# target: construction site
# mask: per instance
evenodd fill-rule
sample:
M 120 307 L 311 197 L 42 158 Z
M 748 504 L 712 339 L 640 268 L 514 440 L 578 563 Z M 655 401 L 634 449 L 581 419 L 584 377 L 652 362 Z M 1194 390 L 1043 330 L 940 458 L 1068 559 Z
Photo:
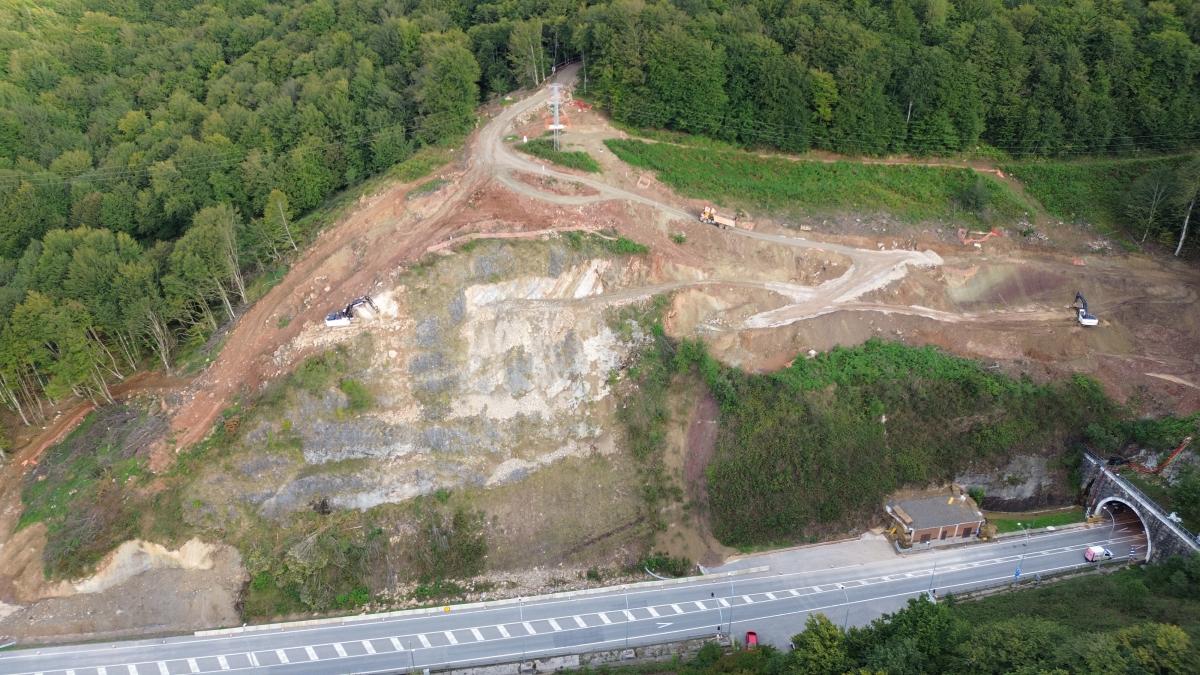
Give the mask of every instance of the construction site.
M 986 230 L 953 222 L 908 223 L 882 213 L 816 213 L 801 219 L 689 199 L 617 158 L 602 142 L 626 136 L 594 109 L 571 99 L 574 69 L 560 70 L 559 83 L 486 108 L 477 130 L 436 175 L 437 189 L 417 191 L 424 182 L 389 185 L 363 198 L 325 231 L 282 280 L 238 318 L 209 364 L 193 377 L 149 374 L 117 390 L 117 397 L 144 410 L 159 425 L 133 450 L 155 475 L 165 476 L 217 427 L 237 438 L 219 458 L 190 465 L 179 518 L 197 532 L 246 534 L 319 513 L 383 509 L 397 543 L 416 533 L 420 515 L 405 505 L 421 497 L 480 511 L 489 544 L 481 593 L 519 595 L 584 584 L 587 569 L 620 569 L 649 549 L 714 565 L 737 553 L 715 540 L 700 510 L 673 506 L 661 531 L 645 529 L 634 461 L 623 449 L 615 388 L 650 333 L 637 314 L 658 299 L 667 336 L 701 340 L 719 361 L 752 372 L 769 372 L 811 354 L 876 338 L 941 348 L 1005 373 L 1041 381 L 1079 373 L 1094 377 L 1114 399 L 1147 416 L 1200 410 L 1200 313 L 1181 310 L 1196 303 L 1200 278 L 1181 261 L 1114 251 L 1089 229 L 1030 215 L 1042 237 L 1020 237 L 1016 222 Z M 142 540 L 126 542 L 83 579 L 47 581 L 42 569 L 47 530 L 39 524 L 19 529 L 23 477 L 92 410 L 66 401 L 55 421 L 20 438 L 0 482 L 0 634 L 43 639 L 155 634 L 239 623 L 248 562 L 231 542 L 200 536 L 177 549 Z M 702 391 L 681 391 L 671 399 L 665 467 L 690 500 L 701 500 L 720 410 Z M 311 358 L 337 351 L 342 364 L 327 389 L 283 388 L 260 415 L 236 413 Z M 518 151 L 517 144 L 548 134 L 557 148 L 586 152 L 601 165 L 598 174 L 567 169 Z M 416 584 L 397 580 L 393 597 L 404 597 Z M 645 253 L 617 245 L 624 240 L 645 247 Z

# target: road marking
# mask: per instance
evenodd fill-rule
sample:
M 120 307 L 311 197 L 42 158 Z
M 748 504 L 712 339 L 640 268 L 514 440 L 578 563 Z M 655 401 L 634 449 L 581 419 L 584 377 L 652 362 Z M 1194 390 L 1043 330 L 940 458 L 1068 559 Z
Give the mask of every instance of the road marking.
M 257 667 L 261 667 L 254 653 L 255 652 L 247 652 L 247 656 L 252 666 Z
M 557 622 L 555 619 L 552 618 L 547 620 L 553 630 L 557 632 L 562 630 L 561 626 Z
M 390 640 L 392 644 L 396 651 L 404 651 L 404 648 L 399 639 L 395 637 L 391 637 Z
M 766 595 L 770 600 L 777 600 L 777 598 L 773 592 L 767 592 Z
M 418 634 L 418 638 L 423 647 L 427 648 L 431 647 L 431 644 L 427 637 L 423 634 Z
M 587 624 L 583 621 L 581 617 L 576 614 L 573 618 L 577 625 L 581 628 L 586 628 Z
M 362 640 L 361 642 L 363 646 L 367 653 L 372 655 L 377 653 L 372 643 L 368 640 Z
M 451 631 L 443 631 L 443 633 L 451 645 L 457 645 L 458 643 L 457 639 Z
M 230 670 L 229 665 L 227 660 L 224 655 L 218 655 L 217 658 L 218 664 L 221 670 Z
M 198 673 L 199 669 L 197 664 L 195 658 L 189 658 L 186 660 L 188 666 L 191 673 Z
M 107 670 L 105 666 L 98 666 L 97 669 L 97 675 L 107 675 Z M 68 671 L 69 674 L 73 671 Z
M 820 586 L 813 586 L 812 588 L 814 592 L 819 593 L 823 592 Z
M 753 604 L 755 601 L 748 595 L 743 595 L 742 597 L 741 595 L 742 600 L 747 604 Z
M 532 626 L 529 622 L 526 621 L 521 623 L 529 635 L 534 635 L 538 633 Z
M 128 664 L 127 667 L 128 670 L 130 675 L 138 675 L 138 672 L 136 666 L 132 664 Z
M 651 616 L 656 618 L 660 616 L 658 612 L 656 611 L 654 607 L 646 607 L 647 611 L 651 614 Z
M 157 664 L 159 671 L 161 675 L 170 675 L 169 670 L 164 661 L 158 661 Z
M 316 655 L 315 651 L 312 646 L 305 646 L 304 648 L 307 656 L 310 661 L 314 661 L 318 660 L 318 656 Z
M 497 625 L 496 627 L 503 638 L 508 638 L 511 636 L 507 630 L 504 625 Z
M 700 610 L 705 610 L 709 609 L 703 604 L 703 602 L 698 601 L 694 601 L 694 605 Z
M 625 616 L 627 621 L 634 621 L 636 620 L 634 615 L 632 614 L 630 610 L 622 610 Z
M 341 643 L 333 643 L 333 646 L 339 657 L 345 658 L 347 655 L 345 650 Z
M 797 597 L 801 595 L 798 590 L 794 589 L 789 589 L 788 591 L 791 595 L 793 597 Z
M 75 672 L 72 668 L 72 670 L 67 670 L 65 671 L 65 675 L 75 675 Z
M 597 613 L 597 614 L 601 620 L 605 625 L 611 624 L 613 622 L 602 612 Z
M 683 614 L 684 612 L 680 607 L 678 604 L 671 604 L 670 607 L 678 614 Z
M 657 628 L 663 628 L 672 625 L 672 623 L 670 622 L 657 622 L 656 624 Z
M 722 598 L 718 598 L 718 601 L 722 606 L 727 608 L 730 607 L 730 604 L 726 599 Z
M 484 641 L 484 638 L 477 627 L 473 627 L 469 630 L 477 641 Z

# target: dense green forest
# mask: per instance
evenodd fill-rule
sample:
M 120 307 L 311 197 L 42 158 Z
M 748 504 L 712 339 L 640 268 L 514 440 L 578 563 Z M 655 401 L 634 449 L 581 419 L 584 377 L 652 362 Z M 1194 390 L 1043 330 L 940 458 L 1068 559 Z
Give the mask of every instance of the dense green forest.
M 778 651 L 769 647 L 725 653 L 714 644 L 706 646 L 697 657 L 686 662 L 591 670 L 586 673 L 712 675 L 727 673 L 745 675 L 824 675 L 838 673 L 1029 673 L 1127 673 L 1172 675 L 1198 672 L 1200 660 L 1200 555 L 1185 559 L 1175 558 L 1155 566 L 1127 569 L 1106 575 L 1094 574 L 967 602 L 911 600 L 904 609 L 863 626 L 844 630 L 840 613 L 811 615 L 792 639 L 792 651 Z
M 110 381 L 152 360 L 169 366 L 180 344 L 197 344 L 235 314 L 256 274 L 281 269 L 300 244 L 291 223 L 333 194 L 401 161 L 419 147 L 459 136 L 472 126 L 476 103 L 519 86 L 537 85 L 564 60 L 581 60 L 584 89 L 620 121 L 795 151 L 816 147 L 851 153 L 983 151 L 1022 156 L 1191 148 L 1200 133 L 1200 4 L 1193 0 L 1005 3 L 998 0 L 751 0 L 740 2 L 385 0 L 211 0 L 195 3 L 130 0 L 0 0 L 0 400 L 30 422 L 40 417 L 39 401 L 72 393 L 105 400 Z M 1196 204 L 1199 173 L 1157 178 L 1144 185 L 1162 219 Z

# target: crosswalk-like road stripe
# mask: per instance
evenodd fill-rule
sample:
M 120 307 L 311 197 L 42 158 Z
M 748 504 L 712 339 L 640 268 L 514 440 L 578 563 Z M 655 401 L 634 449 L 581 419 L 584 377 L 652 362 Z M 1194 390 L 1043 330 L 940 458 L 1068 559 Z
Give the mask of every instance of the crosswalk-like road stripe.
M 364 648 L 368 654 L 376 654 L 376 651 L 372 643 L 368 640 L 361 641 Z
M 339 657 L 346 658 L 347 654 L 344 648 L 341 643 L 334 643 L 333 646 Z
M 581 628 L 586 628 L 587 624 L 584 622 L 580 616 L 576 615 L 573 618 L 577 625 Z
M 557 632 L 562 630 L 561 626 L 557 622 L 555 619 L 548 619 L 548 622 L 553 630 Z
M 527 632 L 531 635 L 537 634 L 537 632 L 528 621 L 522 623 L 522 625 Z
M 660 615 L 655 609 L 654 607 L 646 607 L 647 611 L 651 614 L 652 617 L 658 618 Z
M 755 601 L 748 595 L 744 595 L 742 596 L 741 596 L 743 600 L 746 604 L 753 604 Z
M 671 604 L 670 607 L 677 613 L 675 614 L 680 614 L 684 613 L 682 609 L 680 608 L 678 604 Z
M 304 648 L 307 656 L 310 661 L 314 661 L 319 660 L 312 646 L 305 646 Z
M 431 647 L 431 644 L 427 637 L 423 634 L 420 634 L 417 636 L 423 647 L 427 648 Z
M 161 675 L 170 675 L 169 670 L 165 662 L 159 661 L 157 664 L 160 674 Z
M 483 641 L 484 638 L 478 628 L 473 627 L 469 630 L 477 641 Z
M 390 641 L 397 652 L 398 651 L 404 651 L 404 648 L 402 644 L 399 639 L 395 637 L 391 637 Z
M 444 636 L 445 636 L 451 645 L 458 645 L 458 640 L 451 631 L 443 631 Z
M 630 610 L 622 610 L 625 616 L 627 621 L 634 621 L 635 617 L 634 616 Z
M 602 612 L 597 614 L 603 623 L 607 625 L 612 623 L 611 619 L 610 619 Z
M 190 673 L 198 673 L 199 671 L 198 665 L 194 658 L 190 658 L 186 659 L 189 669 Z
M 707 610 L 707 608 L 703 603 L 699 601 L 695 601 L 693 604 L 700 610 Z
M 773 592 L 767 592 L 766 595 L 770 600 L 777 600 L 777 598 Z
M 511 636 L 507 630 L 504 625 L 496 625 L 497 628 L 503 638 L 508 638 Z
M 218 664 L 221 670 L 229 670 L 230 668 L 227 660 L 224 655 L 218 655 L 217 658 Z
M 718 598 L 718 601 L 722 606 L 727 608 L 730 607 L 730 604 L 726 599 L 722 598 Z

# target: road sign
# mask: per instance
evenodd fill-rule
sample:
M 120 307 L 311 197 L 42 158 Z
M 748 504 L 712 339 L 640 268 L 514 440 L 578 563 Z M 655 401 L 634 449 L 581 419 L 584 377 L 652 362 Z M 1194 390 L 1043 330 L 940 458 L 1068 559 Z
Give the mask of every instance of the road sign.
M 1014 579 L 1019 579 L 1019 578 L 1021 574 L 1021 567 L 1018 565 L 1014 573 Z

